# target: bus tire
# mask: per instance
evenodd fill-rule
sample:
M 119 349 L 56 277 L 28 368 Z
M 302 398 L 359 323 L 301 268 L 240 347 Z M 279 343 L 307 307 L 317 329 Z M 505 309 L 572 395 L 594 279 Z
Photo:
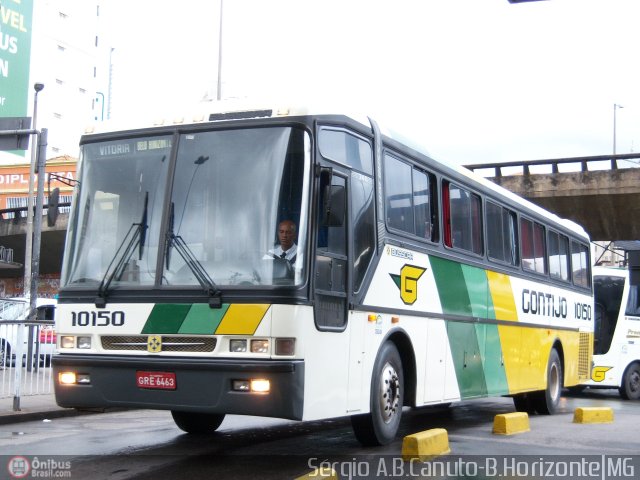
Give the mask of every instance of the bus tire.
M 174 421 L 177 426 L 186 433 L 195 434 L 205 434 L 215 432 L 222 423 L 225 417 L 225 414 L 212 414 L 196 412 L 173 411 L 172 409 L 171 413 Z
M 376 446 L 388 444 L 394 440 L 400 425 L 404 395 L 404 380 L 402 362 L 396 346 L 391 342 L 387 341 L 382 346 L 375 361 L 371 385 L 370 413 L 352 416 L 351 420 L 354 433 L 359 442 L 365 446 Z
M 619 392 L 622 398 L 629 400 L 636 400 L 640 399 L 640 363 L 635 362 L 628 366 L 624 373 L 622 383 L 619 388 Z
M 540 414 L 553 414 L 557 409 L 561 395 L 563 383 L 563 372 L 561 360 L 557 351 L 554 347 L 550 353 L 546 372 L 547 382 L 547 386 L 545 390 L 532 393 L 532 400 L 536 411 Z

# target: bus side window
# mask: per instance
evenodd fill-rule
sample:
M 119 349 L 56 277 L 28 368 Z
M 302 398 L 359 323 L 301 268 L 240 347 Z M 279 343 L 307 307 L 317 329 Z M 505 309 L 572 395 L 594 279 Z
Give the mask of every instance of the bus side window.
M 479 196 L 447 181 L 443 181 L 443 203 L 447 203 L 444 208 L 445 222 L 445 245 L 454 248 L 468 251 L 479 255 L 483 254 L 481 201 Z
M 629 284 L 629 292 L 628 299 L 625 312 L 625 315 L 632 316 L 640 316 L 640 285 Z

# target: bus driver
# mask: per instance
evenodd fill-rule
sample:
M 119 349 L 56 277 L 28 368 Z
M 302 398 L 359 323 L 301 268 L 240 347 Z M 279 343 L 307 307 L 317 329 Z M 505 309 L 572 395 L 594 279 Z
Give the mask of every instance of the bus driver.
M 296 224 L 290 220 L 284 220 L 278 224 L 278 233 L 279 245 L 269 251 L 270 255 L 276 258 L 280 258 L 288 260 L 291 265 L 295 263 L 297 255 L 297 247 L 295 240 L 297 231 Z

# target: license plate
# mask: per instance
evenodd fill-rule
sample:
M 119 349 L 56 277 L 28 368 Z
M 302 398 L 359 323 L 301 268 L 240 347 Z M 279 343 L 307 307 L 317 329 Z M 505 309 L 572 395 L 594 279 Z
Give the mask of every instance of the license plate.
M 137 370 L 136 375 L 137 386 L 141 388 L 149 389 L 176 390 L 176 377 L 174 372 L 160 372 L 138 371 Z

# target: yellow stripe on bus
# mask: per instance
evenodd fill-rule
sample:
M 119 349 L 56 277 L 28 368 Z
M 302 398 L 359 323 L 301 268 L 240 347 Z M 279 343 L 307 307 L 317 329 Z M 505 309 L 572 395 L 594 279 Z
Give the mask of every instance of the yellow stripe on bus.
M 270 304 L 231 304 L 215 332 L 215 334 L 252 335 L 254 334 L 268 309 Z
M 496 272 L 488 271 L 486 272 L 495 313 L 496 320 L 506 320 L 517 321 L 517 311 L 509 277 L 510 276 Z
M 509 392 L 517 391 L 526 385 L 527 379 L 522 377 L 524 366 L 521 360 L 522 352 L 522 331 L 517 325 L 518 318 L 517 310 L 509 276 L 504 274 L 491 271 L 486 271 L 491 298 L 493 303 L 495 319 L 514 322 L 514 326 L 498 325 L 499 334 L 506 377 Z

